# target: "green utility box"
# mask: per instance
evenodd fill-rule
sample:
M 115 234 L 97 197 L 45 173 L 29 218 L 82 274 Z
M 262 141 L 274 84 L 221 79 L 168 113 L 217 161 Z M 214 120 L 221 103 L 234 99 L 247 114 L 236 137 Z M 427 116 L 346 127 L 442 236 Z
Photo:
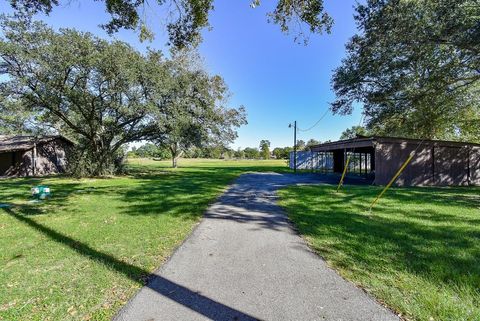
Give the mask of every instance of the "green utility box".
M 49 198 L 51 195 L 50 188 L 47 186 L 40 185 L 35 187 L 34 187 L 31 189 L 32 195 L 34 198 L 43 200 L 44 199 Z

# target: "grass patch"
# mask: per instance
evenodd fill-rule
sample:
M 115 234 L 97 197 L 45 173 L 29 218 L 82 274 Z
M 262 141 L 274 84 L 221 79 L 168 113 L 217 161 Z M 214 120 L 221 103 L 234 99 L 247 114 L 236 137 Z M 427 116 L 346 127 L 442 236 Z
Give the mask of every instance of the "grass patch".
M 392 188 L 380 201 L 369 216 L 368 207 L 381 188 L 368 186 L 346 186 L 342 192 L 336 194 L 332 186 L 302 186 L 286 188 L 280 191 L 281 203 L 300 232 L 315 251 L 343 276 L 364 288 L 378 299 L 408 318 L 416 320 L 480 320 L 480 188 Z
M 0 181 L 0 202 L 15 205 L 10 209 L 0 209 L 0 320 L 109 320 L 145 282 L 148 275 L 163 262 L 191 231 L 207 207 L 237 175 L 250 171 L 288 171 L 284 161 L 242 161 L 182 160 L 178 169 L 169 169 L 170 161 L 136 160 L 130 162 L 128 176 L 105 179 L 74 179 L 57 177 L 41 179 L 9 179 Z M 37 204 L 28 203 L 30 187 L 41 183 L 51 187 L 53 199 Z

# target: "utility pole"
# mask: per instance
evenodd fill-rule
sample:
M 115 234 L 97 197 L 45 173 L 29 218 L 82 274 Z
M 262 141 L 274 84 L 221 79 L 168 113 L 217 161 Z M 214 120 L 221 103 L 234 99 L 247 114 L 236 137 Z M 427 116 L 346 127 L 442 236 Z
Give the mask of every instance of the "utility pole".
M 294 121 L 294 146 L 293 144 L 294 152 L 294 171 L 296 174 L 297 168 L 297 140 L 296 136 L 297 132 L 297 121 Z M 292 126 L 292 124 L 289 124 L 289 128 L 293 127 Z
M 296 139 L 297 131 L 297 121 L 294 121 L 294 171 L 296 174 L 297 168 L 297 137 Z

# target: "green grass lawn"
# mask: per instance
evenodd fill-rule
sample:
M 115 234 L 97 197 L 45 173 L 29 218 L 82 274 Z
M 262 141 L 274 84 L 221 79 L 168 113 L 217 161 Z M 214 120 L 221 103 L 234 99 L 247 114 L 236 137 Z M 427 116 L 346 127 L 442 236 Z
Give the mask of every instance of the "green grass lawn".
M 300 232 L 315 251 L 343 276 L 364 288 L 378 299 L 407 318 L 417 320 L 480 320 L 480 188 L 392 188 L 369 215 L 367 208 L 381 188 L 368 186 L 345 186 L 344 191 L 336 194 L 332 186 L 302 186 L 288 188 L 281 191 L 281 203 Z
M 147 276 L 164 261 L 191 231 L 207 207 L 236 176 L 248 171 L 288 171 L 285 161 L 259 161 L 181 160 L 179 169 L 170 169 L 168 161 L 131 160 L 129 165 L 130 175 L 106 179 L 86 179 L 78 180 L 69 178 L 15 179 L 0 180 L 0 203 L 15 204 L 11 209 L 0 209 L 0 320 L 109 320 L 130 297 L 144 284 Z M 41 183 L 49 185 L 53 193 L 52 199 L 38 204 L 29 202 L 30 187 Z

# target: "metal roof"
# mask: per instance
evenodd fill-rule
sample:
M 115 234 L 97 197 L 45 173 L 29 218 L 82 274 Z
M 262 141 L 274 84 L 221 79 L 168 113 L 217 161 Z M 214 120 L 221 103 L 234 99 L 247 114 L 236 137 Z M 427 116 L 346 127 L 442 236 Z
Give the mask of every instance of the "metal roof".
M 376 136 L 367 137 L 363 136 L 358 136 L 360 137 L 350 139 L 342 140 L 315 145 L 310 147 L 312 151 L 324 151 L 328 150 L 356 148 L 367 147 L 373 147 L 376 142 L 383 143 L 403 143 L 418 144 L 422 141 L 422 144 L 430 145 L 432 144 L 444 146 L 479 146 L 480 148 L 480 144 L 467 142 L 451 141 L 442 140 L 418 139 L 404 138 L 398 137 Z
M 40 144 L 46 143 L 56 139 L 61 139 L 73 145 L 73 142 L 64 137 L 60 135 L 43 136 L 21 135 L 0 135 L 0 152 L 10 152 L 17 151 L 28 150 L 33 148 L 35 143 Z

